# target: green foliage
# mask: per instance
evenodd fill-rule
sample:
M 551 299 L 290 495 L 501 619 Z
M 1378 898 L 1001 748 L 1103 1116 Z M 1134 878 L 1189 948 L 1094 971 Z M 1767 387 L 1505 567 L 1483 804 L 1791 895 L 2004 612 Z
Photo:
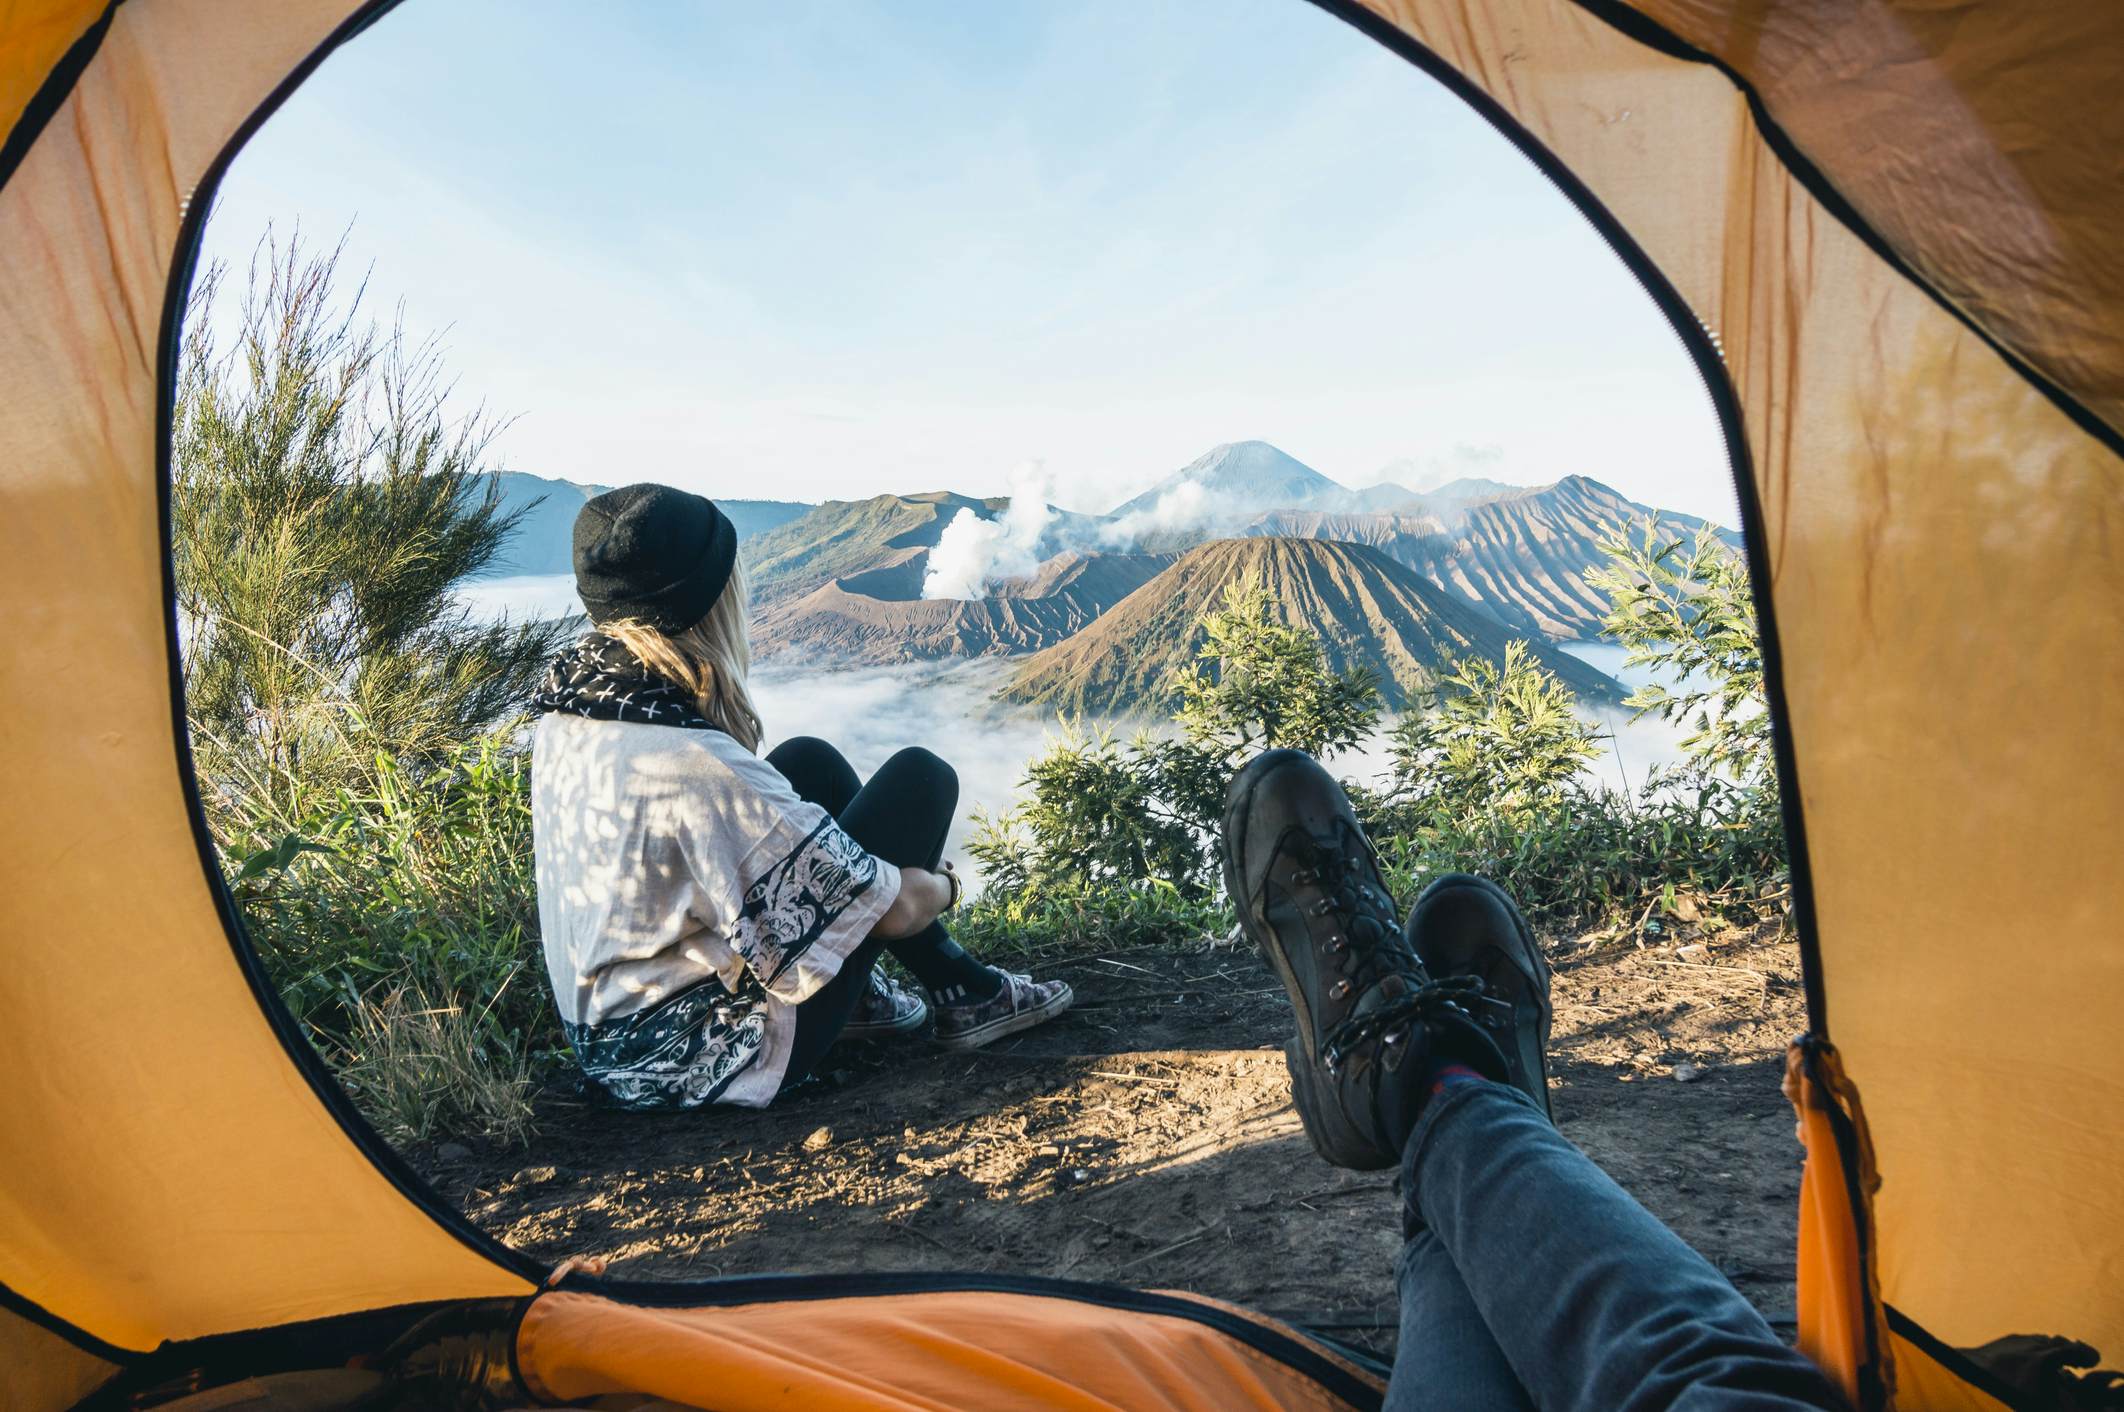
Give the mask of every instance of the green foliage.
M 1605 634 L 1629 647 L 1627 665 L 1654 665 L 1683 688 L 1652 685 L 1639 689 L 1626 701 L 1638 717 L 1656 713 L 1662 720 L 1687 722 L 1692 732 L 1681 741 L 1694 766 L 1753 788 L 1774 789 L 1775 781 L 1760 642 L 1745 564 L 1706 526 L 1690 540 L 1663 540 L 1649 523 L 1636 544 L 1619 538 L 1602 543 L 1610 563 L 1586 575 L 1589 586 L 1608 595 L 1611 606 L 1603 625 Z
M 1292 747 L 1325 759 L 1355 747 L 1370 735 L 1380 713 L 1378 678 L 1370 670 L 1329 671 L 1320 642 L 1311 633 L 1276 622 L 1269 593 L 1259 587 L 1233 583 L 1225 589 L 1223 607 L 1205 614 L 1199 623 L 1206 637 L 1194 668 L 1176 675 L 1180 704 L 1175 717 L 1188 741 L 1231 762 L 1271 748 Z
M 529 1103 L 514 1080 L 540 1070 L 563 1054 L 563 1043 L 546 989 L 537 937 L 527 755 L 499 734 L 459 745 L 415 771 L 387 753 L 373 756 L 362 787 L 313 781 L 297 770 L 277 770 L 218 809 L 217 829 L 246 927 L 282 997 L 372 1119 L 409 1137 L 468 1134 L 517 1139 L 527 1130 Z M 378 1032 L 393 1016 L 414 1023 L 418 1033 L 396 1037 Z M 369 1107 L 369 1096 L 394 1094 L 388 1113 Z M 386 1072 L 394 1058 L 420 1064 L 405 1073 Z
M 1022 802 L 997 817 L 979 813 L 968 850 L 983 867 L 990 913 L 1036 929 L 1087 925 L 1087 916 L 1100 916 L 1100 934 L 1111 934 L 1165 899 L 1192 908 L 1214 890 L 1214 831 L 1232 769 L 1260 749 L 1290 746 L 1329 756 L 1363 742 L 1380 712 L 1377 682 L 1366 672 L 1334 673 L 1315 637 L 1274 621 L 1268 596 L 1260 588 L 1234 584 L 1201 623 L 1205 638 L 1198 664 L 1177 676 L 1179 736 L 1139 735 L 1123 746 L 1109 731 L 1065 727 L 1061 740 L 1027 767 Z
M 1227 937 L 1235 921 L 1222 898 L 1199 891 L 1191 893 L 1163 884 L 1098 887 L 1075 892 L 1039 893 L 988 887 L 951 919 L 954 935 L 978 955 L 990 958 L 1049 955 L 1061 952 L 1118 950 L 1141 946 L 1175 946 Z
M 1157 751 L 1142 737 L 1125 748 L 1108 732 L 1083 733 L 1067 728 L 1059 742 L 1029 764 L 1025 778 L 1028 798 L 998 817 L 978 810 L 968 848 L 995 887 L 1042 896 L 1081 895 L 1107 888 L 1154 882 L 1185 891 L 1194 888 L 1203 862 L 1200 841 L 1186 820 L 1176 815 L 1160 789 Z
M 510 743 L 515 714 L 565 631 L 561 624 L 477 624 L 456 601 L 454 587 L 495 560 L 516 519 L 474 488 L 490 427 L 445 418 L 446 385 L 434 349 L 358 323 L 359 296 L 337 313 L 335 253 L 311 259 L 293 241 L 254 260 L 231 354 L 216 352 L 213 315 L 224 272 L 209 271 L 189 310 L 174 426 L 172 520 L 188 711 L 204 801 L 250 935 L 291 1009 L 373 1121 L 399 1139 L 455 1132 L 515 1141 L 528 1130 L 530 1077 L 562 1042 L 538 967 L 526 757 Z
M 1387 732 L 1391 764 L 1382 787 L 1345 784 L 1399 892 L 1406 900 L 1441 871 L 1475 871 L 1501 882 L 1541 922 L 1558 925 L 1671 916 L 1708 923 L 1749 921 L 1780 912 L 1787 887 L 1774 771 L 1769 762 L 1760 659 L 1744 568 L 1713 536 L 1688 545 L 1608 546 L 1612 564 L 1592 577 L 1616 602 L 1609 627 L 1631 650 L 1630 660 L 1688 685 L 1637 692 L 1631 706 L 1669 719 L 1692 718 L 1687 761 L 1631 796 L 1592 784 L 1585 768 L 1600 755 L 1601 732 L 1577 714 L 1570 690 L 1516 642 L 1499 663 L 1478 657 L 1445 664 L 1439 687 Z M 1049 946 L 1082 936 L 1108 946 L 1158 934 L 1160 922 L 1180 933 L 1228 926 L 1228 903 L 1216 896 L 1215 829 L 1230 773 L 1259 749 L 1288 744 L 1325 756 L 1360 747 L 1375 730 L 1377 693 L 1365 679 L 1331 675 L 1316 641 L 1275 623 L 1260 592 L 1239 588 L 1205 621 L 1205 659 L 1218 667 L 1185 679 L 1177 735 L 1116 745 L 1110 736 L 1068 735 L 1026 775 L 1026 801 L 986 827 L 974 842 L 988 885 L 969 915 L 1003 939 L 1015 930 Z M 1138 838 L 1154 831 L 1161 844 L 1155 872 L 1138 866 Z
M 1599 757 L 1601 733 L 1577 714 L 1570 689 L 1528 655 L 1523 640 L 1509 642 L 1502 665 L 1477 657 L 1443 663 L 1440 681 L 1427 707 L 1407 713 L 1390 731 L 1391 777 L 1395 791 L 1426 816 L 1460 818 L 1486 813 L 1517 819 L 1568 794 L 1584 766 Z
M 340 311 L 335 291 L 337 252 L 312 258 L 294 241 L 260 248 L 228 353 L 216 349 L 214 320 L 225 272 L 209 270 L 189 307 L 173 427 L 172 529 L 187 697 L 200 763 L 211 784 L 256 764 L 301 768 L 306 777 L 357 778 L 375 742 L 408 763 L 434 757 L 517 708 L 560 640 L 562 624 L 476 623 L 450 590 L 494 561 L 516 521 L 475 478 L 493 427 L 477 418 L 451 422 L 445 415 L 447 387 L 435 348 L 358 322 L 359 293 Z

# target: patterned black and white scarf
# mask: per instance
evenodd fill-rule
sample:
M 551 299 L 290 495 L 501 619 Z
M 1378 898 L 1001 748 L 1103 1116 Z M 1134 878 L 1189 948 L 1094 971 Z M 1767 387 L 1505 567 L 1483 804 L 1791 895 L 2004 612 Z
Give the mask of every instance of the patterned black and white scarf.
M 697 709 L 690 695 L 669 680 L 652 672 L 618 641 L 593 631 L 560 653 L 550 667 L 542 688 L 530 700 L 535 713 L 557 712 L 597 719 L 648 723 L 694 729 L 716 729 Z

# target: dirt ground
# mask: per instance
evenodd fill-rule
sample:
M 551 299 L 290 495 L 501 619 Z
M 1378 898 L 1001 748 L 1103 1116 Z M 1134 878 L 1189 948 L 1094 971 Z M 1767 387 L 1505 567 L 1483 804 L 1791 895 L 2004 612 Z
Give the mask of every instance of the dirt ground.
M 497 1237 L 540 1257 L 606 1256 L 615 1276 L 676 1279 L 768 1271 L 1003 1270 L 1193 1291 L 1242 1303 L 1387 1354 L 1393 1349 L 1397 1203 L 1390 1173 L 1341 1173 L 1313 1156 L 1291 1106 L 1279 1047 L 1289 1028 L 1288 1003 L 1250 945 L 1222 943 L 1189 950 L 1141 949 L 1043 963 L 1075 985 L 1079 1004 L 1067 1018 L 977 1054 L 944 1055 L 918 1039 L 842 1046 L 824 1077 L 763 1112 L 720 1109 L 661 1117 L 611 1112 L 559 1091 L 542 1099 L 544 1131 L 531 1152 L 492 1156 L 453 1146 L 414 1155 L 441 1192 Z M 1563 1131 L 1730 1277 L 1781 1330 L 1790 1334 L 1799 1149 L 1779 1082 L 1784 1044 L 1804 1027 L 1798 951 L 1768 928 L 1652 948 L 1597 936 L 1558 943 L 1552 1099 Z

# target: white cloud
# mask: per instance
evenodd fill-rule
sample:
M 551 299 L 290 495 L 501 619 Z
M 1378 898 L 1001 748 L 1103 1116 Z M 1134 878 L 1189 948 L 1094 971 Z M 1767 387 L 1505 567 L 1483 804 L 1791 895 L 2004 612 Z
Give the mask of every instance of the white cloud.
M 1149 507 L 1122 515 L 1101 528 L 1099 539 L 1105 547 L 1128 548 L 1149 535 L 1161 532 L 1197 530 L 1209 522 L 1212 512 L 1207 491 L 1198 482 L 1184 481 L 1165 493 Z

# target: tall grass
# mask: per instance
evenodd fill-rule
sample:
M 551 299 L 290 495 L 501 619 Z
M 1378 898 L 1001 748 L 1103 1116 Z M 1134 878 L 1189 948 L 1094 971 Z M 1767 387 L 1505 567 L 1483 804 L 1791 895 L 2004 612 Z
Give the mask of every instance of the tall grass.
M 537 940 L 526 753 L 492 733 L 451 750 L 439 766 L 414 770 L 379 751 L 357 782 L 318 786 L 296 769 L 260 767 L 235 782 L 220 780 L 209 802 L 247 928 L 284 1000 L 372 1122 L 396 1141 L 449 1134 L 515 1142 L 528 1133 L 532 1082 L 565 1052 L 549 996 Z

